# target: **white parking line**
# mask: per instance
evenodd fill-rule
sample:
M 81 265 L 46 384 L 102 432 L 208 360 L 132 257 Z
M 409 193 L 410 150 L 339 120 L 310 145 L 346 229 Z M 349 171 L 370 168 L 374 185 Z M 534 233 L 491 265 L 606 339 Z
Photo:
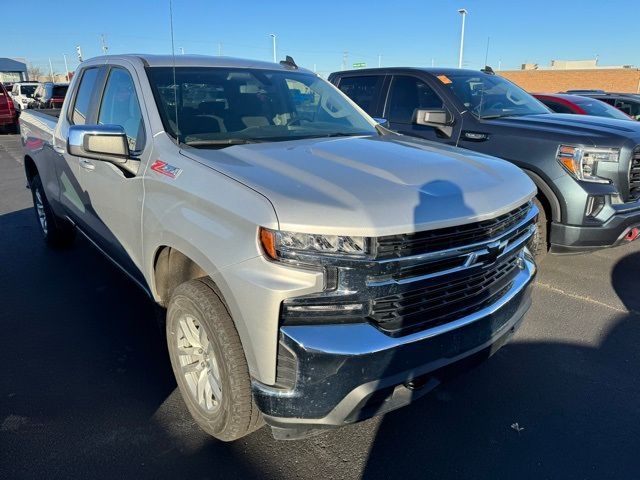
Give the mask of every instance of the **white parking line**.
M 622 308 L 617 307 L 597 300 L 587 296 L 571 293 L 561 289 L 545 283 L 540 282 L 536 282 L 537 286 L 571 298 L 607 308 L 616 312 L 621 313 L 627 314 L 629 313 L 640 316 L 640 311 L 633 310 L 629 310 Z

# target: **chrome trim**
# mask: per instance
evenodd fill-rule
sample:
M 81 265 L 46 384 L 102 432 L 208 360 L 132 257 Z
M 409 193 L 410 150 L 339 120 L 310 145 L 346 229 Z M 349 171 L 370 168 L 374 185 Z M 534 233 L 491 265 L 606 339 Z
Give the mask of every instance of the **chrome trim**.
M 351 355 L 364 355 L 398 347 L 410 343 L 422 341 L 465 326 L 494 313 L 503 307 L 531 282 L 536 272 L 536 267 L 532 260 L 523 251 L 522 255 L 523 269 L 515 278 L 510 288 L 501 298 L 491 305 L 460 319 L 400 337 L 392 337 L 387 335 L 368 323 L 313 325 L 285 326 L 281 327 L 281 332 L 307 349 L 330 354 Z

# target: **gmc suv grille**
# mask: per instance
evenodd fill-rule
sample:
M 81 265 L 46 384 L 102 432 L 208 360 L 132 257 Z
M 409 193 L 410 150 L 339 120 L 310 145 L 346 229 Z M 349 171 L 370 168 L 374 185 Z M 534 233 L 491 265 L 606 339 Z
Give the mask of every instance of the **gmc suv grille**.
M 636 147 L 634 151 L 632 159 L 630 168 L 629 181 L 629 200 L 632 201 L 636 200 L 640 198 L 640 147 Z
M 382 259 L 389 258 L 395 258 L 469 245 L 485 241 L 498 236 L 525 218 L 531 206 L 528 202 L 517 209 L 492 219 L 459 226 L 409 234 L 380 237 L 377 242 L 376 258 Z

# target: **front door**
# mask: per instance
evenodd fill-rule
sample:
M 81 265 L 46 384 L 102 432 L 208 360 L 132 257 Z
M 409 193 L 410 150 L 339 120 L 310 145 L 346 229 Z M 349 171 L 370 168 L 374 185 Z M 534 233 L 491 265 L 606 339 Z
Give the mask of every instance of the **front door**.
M 416 76 L 408 75 L 394 75 L 391 81 L 384 117 L 389 121 L 390 129 L 403 134 L 454 145 L 456 144 L 459 127 L 455 124 L 450 135 L 444 132 L 440 128 L 415 124 L 417 109 L 447 109 L 441 97 L 424 81 Z

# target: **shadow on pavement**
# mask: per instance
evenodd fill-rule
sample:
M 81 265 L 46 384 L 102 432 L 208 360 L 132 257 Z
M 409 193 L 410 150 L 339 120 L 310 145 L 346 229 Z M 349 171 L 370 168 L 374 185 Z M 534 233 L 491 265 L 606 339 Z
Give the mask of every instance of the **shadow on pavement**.
M 640 303 L 637 277 L 640 270 L 640 252 L 623 257 L 614 267 L 611 280 L 616 292 L 630 313 L 605 322 L 612 327 L 602 330 L 597 348 L 579 343 L 517 341 L 506 346 L 485 364 L 460 378 L 443 385 L 430 396 L 409 407 L 389 414 L 382 421 L 370 450 L 363 479 L 399 477 L 406 478 L 532 479 L 553 478 L 571 479 L 634 478 L 640 466 L 637 443 L 640 432 L 640 383 L 636 380 L 640 367 Z M 580 307 L 574 311 L 579 322 Z M 530 312 L 526 321 L 535 322 Z
M 474 371 L 443 385 L 415 404 L 385 416 L 298 442 L 275 442 L 265 428 L 234 444 L 223 444 L 203 434 L 191 420 L 176 389 L 163 337 L 155 324 L 153 306 L 145 295 L 82 238 L 69 250 L 53 251 L 43 247 L 31 208 L 0 216 L 0 324 L 2 328 L 0 359 L 0 478 L 351 478 L 472 478 L 476 479 L 553 478 L 634 478 L 640 463 L 637 452 L 640 423 L 638 372 L 640 368 L 640 316 L 622 313 L 602 331 L 597 349 L 583 343 L 515 341 Z M 612 283 L 629 310 L 640 310 L 636 280 L 640 267 L 640 251 L 621 259 L 613 270 Z M 567 322 L 579 322 L 579 307 Z M 523 430 L 518 432 L 510 427 L 516 421 Z M 537 321 L 529 314 L 527 322 Z

